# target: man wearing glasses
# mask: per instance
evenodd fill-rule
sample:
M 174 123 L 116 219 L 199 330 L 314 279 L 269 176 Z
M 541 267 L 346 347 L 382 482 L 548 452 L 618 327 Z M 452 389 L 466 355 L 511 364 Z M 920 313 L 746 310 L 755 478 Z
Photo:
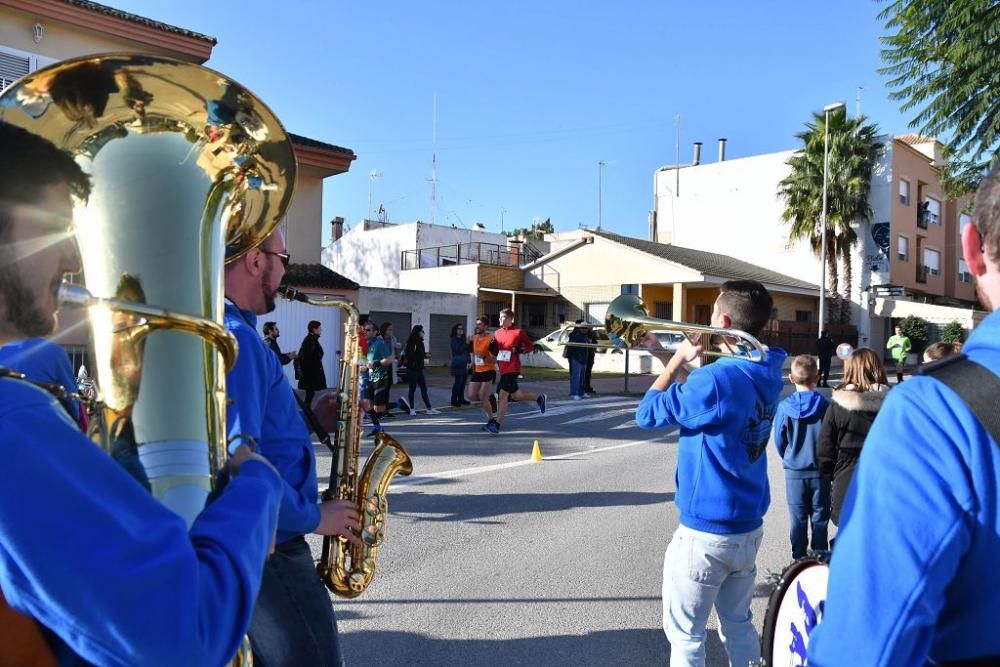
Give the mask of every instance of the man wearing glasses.
M 238 340 L 240 353 L 227 378 L 227 393 L 231 400 L 227 413 L 228 436 L 235 442 L 250 442 L 281 474 L 283 487 L 275 549 L 265 566 L 261 588 L 253 614 L 249 634 L 256 664 L 268 667 L 297 666 L 339 666 L 343 663 L 334 613 L 327 590 L 317 574 L 305 534 L 338 535 L 357 545 L 360 527 L 356 509 L 347 501 L 335 500 L 318 503 L 318 485 L 311 436 L 278 359 L 256 332 L 257 316 L 274 310 L 276 293 L 289 261 L 281 231 L 273 233 L 261 246 L 227 262 L 225 273 L 226 302 L 224 324 Z M 330 396 L 318 401 L 314 414 L 323 427 L 333 431 L 336 424 L 335 402 Z

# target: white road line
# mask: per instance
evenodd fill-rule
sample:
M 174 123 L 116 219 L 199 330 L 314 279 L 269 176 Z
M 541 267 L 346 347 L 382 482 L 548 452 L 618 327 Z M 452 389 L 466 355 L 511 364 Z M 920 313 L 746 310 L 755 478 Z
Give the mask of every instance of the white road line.
M 510 413 L 507 418 L 530 419 L 535 419 L 568 414 L 585 410 L 589 411 L 600 408 L 605 408 L 622 406 L 627 405 L 637 405 L 636 401 L 629 399 L 620 399 L 616 401 L 598 403 L 590 402 L 585 400 L 579 401 L 561 402 L 558 404 L 549 404 L 551 405 L 544 414 L 537 411 L 525 413 Z
M 520 461 L 469 468 L 465 468 L 400 479 L 392 484 L 392 489 L 403 487 L 420 485 L 430 483 L 442 479 L 451 479 L 480 474 L 528 465 L 536 462 L 530 459 Z M 572 458 L 582 455 L 598 453 L 637 446 L 653 442 L 660 437 L 637 441 L 600 448 L 584 450 L 566 454 L 545 457 L 545 460 L 554 460 Z
M 568 425 L 586 423 L 605 420 L 635 413 L 635 407 L 627 407 L 625 408 L 598 412 L 573 419 L 562 423 L 563 426 Z

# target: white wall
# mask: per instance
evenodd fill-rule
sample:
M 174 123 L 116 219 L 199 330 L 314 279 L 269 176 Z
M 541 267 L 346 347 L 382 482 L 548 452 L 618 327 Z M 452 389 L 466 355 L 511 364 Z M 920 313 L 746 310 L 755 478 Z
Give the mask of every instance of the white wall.
M 506 248 L 507 244 L 507 238 L 504 234 L 439 225 L 433 225 L 417 222 L 416 243 L 411 249 L 418 248 L 428 248 L 449 245 L 471 243 L 490 243 Z
M 298 350 L 307 332 L 308 321 L 319 320 L 323 325 L 320 342 L 324 350 L 323 365 L 328 387 L 333 389 L 338 385 L 342 335 L 341 331 L 342 323 L 341 310 L 333 307 L 320 307 L 278 298 L 274 312 L 258 317 L 258 333 L 262 334 L 263 325 L 267 321 L 275 321 L 278 325 L 281 335 L 278 342 L 282 352 Z M 293 388 L 297 388 L 297 382 L 294 377 L 293 363 L 283 367 L 285 374 Z
M 479 264 L 464 264 L 421 269 L 414 269 L 401 272 L 399 287 L 406 290 L 422 290 L 434 292 L 447 292 L 478 295 L 478 274 Z
M 288 250 L 292 257 L 294 263 L 315 264 L 321 261 L 322 194 L 323 178 L 316 170 L 301 165 L 294 195 L 283 222 Z
M 324 266 L 364 286 L 396 288 L 400 287 L 400 264 L 402 251 L 416 248 L 416 223 L 394 225 L 368 230 L 363 225 L 359 225 L 350 230 L 322 251 L 322 262 Z

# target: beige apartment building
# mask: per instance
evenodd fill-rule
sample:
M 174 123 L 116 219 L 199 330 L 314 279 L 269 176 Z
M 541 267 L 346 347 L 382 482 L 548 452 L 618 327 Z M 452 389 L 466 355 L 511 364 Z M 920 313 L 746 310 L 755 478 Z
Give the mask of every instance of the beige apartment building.
M 977 308 L 973 283 L 961 254 L 960 229 L 971 220 L 965 210 L 969 198 L 955 201 L 945 199 L 940 183 L 941 143 L 918 135 L 880 136 L 882 147 L 873 172 L 869 202 L 873 212 L 871 220 L 857 224 L 858 244 L 852 256 L 853 280 L 848 290 L 851 303 L 851 323 L 857 327 L 859 344 L 881 349 L 898 319 L 913 313 L 930 322 L 932 340 L 938 327 L 957 319 L 968 331 L 983 317 Z M 726 160 L 722 149 L 717 161 L 702 163 L 698 149 L 691 164 L 661 167 L 654 173 L 654 209 L 650 217 L 650 236 L 660 241 L 721 254 L 762 266 L 778 268 L 784 274 L 819 285 L 821 265 L 807 243 L 788 243 L 789 226 L 781 219 L 785 204 L 778 192 L 778 185 L 789 173 L 787 162 L 794 150 Z M 815 310 L 809 320 L 814 331 L 819 327 Z

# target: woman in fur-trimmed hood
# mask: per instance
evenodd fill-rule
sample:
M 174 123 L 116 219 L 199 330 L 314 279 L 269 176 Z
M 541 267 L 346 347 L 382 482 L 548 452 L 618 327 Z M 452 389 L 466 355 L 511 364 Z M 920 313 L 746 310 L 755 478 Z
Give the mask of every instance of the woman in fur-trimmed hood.
M 821 474 L 832 480 L 831 503 L 831 521 L 840 528 L 840 512 L 866 437 L 889 389 L 886 373 L 883 365 L 877 354 L 869 348 L 859 348 L 846 360 L 844 370 L 844 381 L 834 389 L 830 406 L 824 418 L 817 446 L 817 460 Z

